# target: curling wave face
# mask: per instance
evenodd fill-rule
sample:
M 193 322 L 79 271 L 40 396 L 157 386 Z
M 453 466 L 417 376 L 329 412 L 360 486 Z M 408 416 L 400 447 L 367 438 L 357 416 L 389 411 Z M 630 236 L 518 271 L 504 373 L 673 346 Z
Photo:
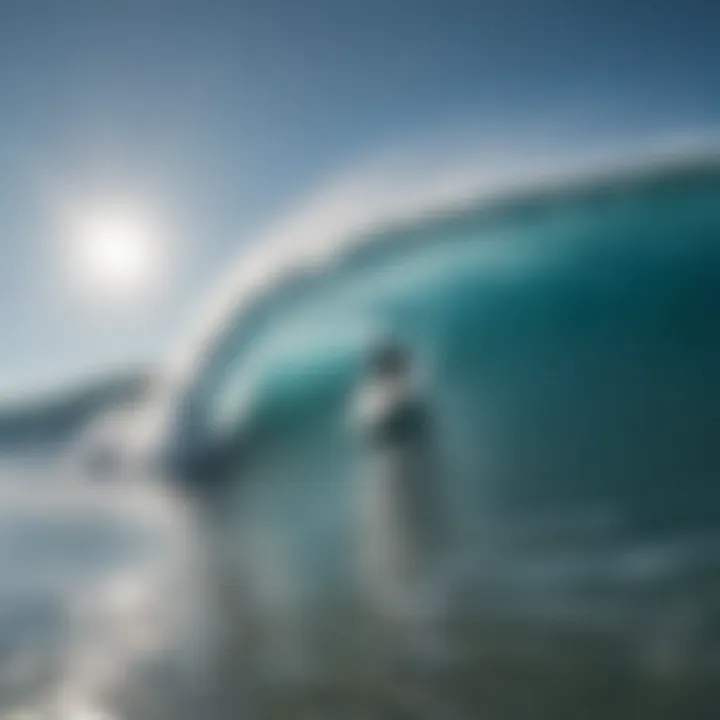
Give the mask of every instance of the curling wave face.
M 224 566 L 235 579 L 237 627 L 256 631 L 231 657 L 252 656 L 257 678 L 291 666 L 317 683 L 382 706 L 441 701 L 472 716 L 509 717 L 681 717 L 720 710 L 717 682 L 720 669 L 720 491 L 720 164 L 708 161 L 638 169 L 586 182 L 530 191 L 375 231 L 316 262 L 301 264 L 263 284 L 201 349 L 176 401 L 171 450 L 175 471 L 207 499 Z M 373 676 L 378 652 L 402 675 L 403 633 L 383 635 L 393 648 L 365 647 L 381 622 L 365 605 L 355 557 L 368 540 L 356 523 L 357 493 L 368 481 L 367 448 L 348 422 L 349 401 L 362 383 L 366 358 L 379 339 L 389 335 L 407 349 L 422 378 L 440 458 L 435 480 L 450 538 L 431 593 L 441 629 L 431 644 L 438 669 L 429 683 L 408 672 L 389 689 Z

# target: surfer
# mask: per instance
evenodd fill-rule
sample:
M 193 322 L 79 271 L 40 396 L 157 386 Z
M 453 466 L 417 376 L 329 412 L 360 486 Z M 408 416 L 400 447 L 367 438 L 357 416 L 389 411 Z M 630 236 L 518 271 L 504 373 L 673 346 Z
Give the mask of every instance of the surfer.
M 407 351 L 395 342 L 384 342 L 373 352 L 356 400 L 355 413 L 368 457 L 368 463 L 361 482 L 359 547 L 363 588 L 383 626 L 406 627 L 410 636 L 418 637 L 418 623 L 425 626 L 442 551 L 442 513 L 430 409 Z M 402 643 L 409 638 L 401 633 L 403 638 L 392 635 Z

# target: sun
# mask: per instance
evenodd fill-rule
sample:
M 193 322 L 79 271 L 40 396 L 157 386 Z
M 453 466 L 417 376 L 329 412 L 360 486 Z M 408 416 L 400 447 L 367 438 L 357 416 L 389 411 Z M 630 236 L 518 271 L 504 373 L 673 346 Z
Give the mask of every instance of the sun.
M 104 293 L 115 295 L 137 294 L 149 289 L 158 281 L 161 264 L 161 244 L 158 229 L 150 217 L 136 210 L 117 207 L 92 208 L 78 213 L 72 226 L 68 256 L 73 270 L 74 281 Z

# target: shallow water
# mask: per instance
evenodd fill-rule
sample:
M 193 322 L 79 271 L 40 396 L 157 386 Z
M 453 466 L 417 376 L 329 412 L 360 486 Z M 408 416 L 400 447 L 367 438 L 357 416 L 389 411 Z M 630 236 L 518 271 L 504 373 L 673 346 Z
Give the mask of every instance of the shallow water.
M 193 581 L 193 559 L 198 546 L 191 514 L 181 501 L 165 488 L 145 482 L 94 482 L 54 469 L 48 459 L 14 457 L 0 462 L 0 718 L 30 718 L 181 717 L 176 705 L 189 711 L 202 692 L 203 650 L 201 620 L 208 615 L 200 607 L 199 583 Z

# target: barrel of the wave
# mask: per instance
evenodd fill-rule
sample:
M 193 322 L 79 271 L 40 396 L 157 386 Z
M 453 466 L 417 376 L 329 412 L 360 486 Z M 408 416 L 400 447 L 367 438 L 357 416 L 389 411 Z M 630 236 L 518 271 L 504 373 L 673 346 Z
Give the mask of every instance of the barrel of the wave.
M 286 572 L 299 589 L 297 611 L 267 620 L 274 636 L 320 647 L 317 673 L 340 706 L 367 692 L 387 707 L 413 702 L 407 717 L 578 718 L 585 720 L 720 717 L 719 656 L 720 441 L 720 168 L 701 173 L 685 171 L 640 178 L 628 176 L 575 191 L 541 193 L 487 212 L 481 208 L 408 229 L 400 239 L 391 233 L 379 252 L 348 257 L 300 300 L 275 305 L 266 329 L 270 340 L 300 326 L 315 358 L 330 354 L 335 337 L 357 322 L 402 337 L 402 348 L 379 345 L 365 367 L 308 373 L 282 342 L 282 360 L 298 383 L 268 382 L 272 397 L 259 396 L 250 419 L 263 429 L 263 442 L 235 442 L 219 464 L 242 500 L 231 506 L 224 491 L 215 511 L 234 531 L 261 522 L 293 562 L 257 553 L 241 590 L 258 590 L 268 570 Z M 391 650 L 403 653 L 432 625 L 444 589 L 437 573 L 453 567 L 453 595 L 447 625 L 451 662 L 440 671 L 385 680 L 357 649 L 356 638 L 367 626 Z M 357 614 L 347 587 L 356 582 L 364 611 Z M 213 476 L 202 472 L 200 494 L 212 494 Z M 417 366 L 432 366 L 433 382 L 419 382 Z M 452 547 L 446 556 L 446 529 L 452 528 Z M 299 617 L 300 634 L 283 619 Z M 239 350 L 234 362 L 242 369 L 247 359 Z M 212 448 L 211 432 L 197 447 Z M 444 709 L 419 711 L 428 701 Z M 334 656 L 349 657 L 347 672 Z M 349 406 L 354 419 L 345 433 Z M 245 316 L 230 320 L 242 329 Z

